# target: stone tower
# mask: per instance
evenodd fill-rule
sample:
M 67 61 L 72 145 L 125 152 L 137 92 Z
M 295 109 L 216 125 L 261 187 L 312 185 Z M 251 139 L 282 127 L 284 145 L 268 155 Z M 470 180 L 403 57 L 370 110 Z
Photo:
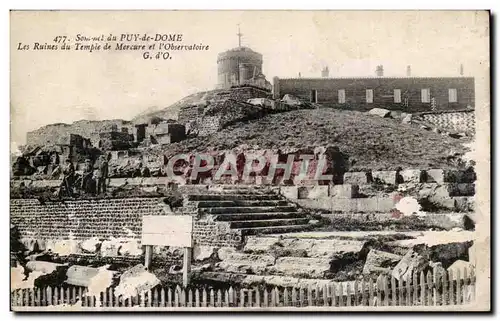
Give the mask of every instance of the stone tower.
M 262 74 L 262 69 L 263 59 L 262 54 L 258 53 L 247 47 L 241 45 L 241 33 L 238 28 L 238 47 L 229 50 L 218 54 L 217 62 L 218 68 L 218 79 L 217 88 L 220 89 L 229 88 L 235 85 L 240 85 L 253 82 L 254 78 Z

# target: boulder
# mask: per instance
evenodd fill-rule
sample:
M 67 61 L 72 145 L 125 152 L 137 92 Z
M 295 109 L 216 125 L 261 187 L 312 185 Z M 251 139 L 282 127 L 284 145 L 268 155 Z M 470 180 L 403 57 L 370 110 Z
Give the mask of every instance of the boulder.
M 113 257 L 118 256 L 118 252 L 121 245 L 120 243 L 117 239 L 111 238 L 113 239 L 103 241 L 100 250 L 101 256 L 106 257 Z
M 230 247 L 222 247 L 217 250 L 217 255 L 220 260 L 224 260 L 232 254 L 233 253 L 237 251 L 234 248 Z
M 276 237 L 268 237 L 252 236 L 248 236 L 246 240 L 246 243 L 244 247 L 244 252 L 258 253 L 265 252 L 269 251 L 273 245 L 279 243 L 280 239 Z M 220 260 L 224 260 L 225 259 L 221 257 L 220 252 L 223 248 L 222 248 L 218 250 Z
M 412 121 L 412 114 L 406 114 L 402 119 L 402 123 L 405 124 L 410 124 Z
M 141 294 L 151 289 L 160 284 L 160 280 L 153 274 L 147 271 L 143 264 L 139 264 L 130 269 L 126 271 L 120 276 L 120 280 L 119 284 L 115 289 L 115 297 L 123 296 L 124 298 L 133 297 L 139 294 Z
M 88 287 L 91 282 L 92 278 L 99 274 L 99 269 L 91 267 L 84 266 L 74 265 L 69 267 L 66 273 L 67 277 L 65 282 L 69 284 L 79 286 Z
M 398 280 L 406 280 L 408 276 L 410 279 L 414 273 L 419 273 L 423 271 L 429 264 L 428 253 L 425 253 L 425 251 L 418 251 L 414 249 L 410 249 L 403 257 L 399 262 L 394 268 L 391 275 Z
M 256 274 L 262 274 L 268 267 L 273 265 L 275 261 L 275 257 L 268 255 L 258 255 L 239 253 L 232 253 L 227 256 L 225 260 L 216 264 L 216 268 L 231 273 Z
M 323 278 L 327 272 L 331 271 L 331 259 L 321 258 L 295 257 L 283 257 L 277 259 L 276 264 L 270 268 L 271 273 L 281 274 L 289 276 L 294 276 L 312 278 Z
M 143 253 L 142 247 L 139 242 L 135 240 L 130 240 L 132 241 L 122 242 L 120 245 L 118 252 L 119 255 L 130 256 L 141 256 Z
M 378 117 L 386 118 L 390 117 L 391 113 L 391 111 L 386 109 L 380 108 L 374 108 L 369 111 L 368 110 L 368 114 L 373 115 L 380 116 Z
M 363 270 L 363 274 L 369 274 L 375 272 L 389 272 L 402 258 L 402 256 L 388 252 L 371 249 L 368 254 L 365 262 Z
M 423 180 L 423 171 L 419 169 L 406 169 L 408 170 L 403 170 L 399 172 L 399 176 L 400 175 L 403 182 L 408 183 L 421 183 Z
M 202 261 L 209 258 L 213 255 L 215 251 L 215 247 L 211 246 L 203 246 L 195 245 L 193 249 L 193 259 L 196 261 Z
M 84 241 L 80 244 L 80 248 L 85 252 L 92 253 L 96 253 L 98 249 L 98 245 L 102 244 L 101 243 L 98 237 L 93 237 Z
M 55 271 L 56 271 L 57 267 L 64 265 L 50 262 L 38 261 L 30 261 L 26 263 L 26 268 L 31 271 L 36 271 L 41 272 L 45 274 L 49 274 Z
M 54 253 L 62 256 L 66 256 L 79 253 L 80 249 L 80 247 L 78 241 L 71 239 L 67 240 L 56 240 L 52 242 L 47 242 L 46 244 L 47 250 L 48 250 Z
M 394 185 L 397 184 L 397 172 L 395 171 L 373 171 L 372 173 L 372 177 L 374 181 L 384 184 Z

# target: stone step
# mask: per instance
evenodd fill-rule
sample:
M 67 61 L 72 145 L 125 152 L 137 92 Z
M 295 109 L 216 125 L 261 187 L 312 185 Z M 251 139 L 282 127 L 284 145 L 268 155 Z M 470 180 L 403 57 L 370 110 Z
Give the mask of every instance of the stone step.
M 265 227 L 277 226 L 281 227 L 286 226 L 307 224 L 309 220 L 308 218 L 294 218 L 292 219 L 275 219 L 255 220 L 233 221 L 230 223 L 230 227 L 236 229 L 242 228 Z
M 256 194 L 202 194 L 198 195 L 194 194 L 192 195 L 188 195 L 188 200 L 193 201 L 222 201 L 245 200 L 281 200 L 280 196 L 272 194 L 262 194 L 264 195 Z
M 285 233 L 290 232 L 303 231 L 307 230 L 311 228 L 311 225 L 307 224 L 302 224 L 304 225 L 296 225 L 280 226 L 264 227 L 242 228 L 241 230 L 243 235 L 269 234 L 272 233 Z
M 297 212 L 264 212 L 260 213 L 246 213 L 224 214 L 218 214 L 216 221 L 233 221 L 254 220 L 280 219 L 283 218 L 300 218 L 304 216 L 304 214 Z
M 295 206 L 246 206 L 248 207 L 242 206 L 237 207 L 221 207 L 201 208 L 197 210 L 201 213 L 208 214 L 221 214 L 248 213 L 271 212 L 293 212 L 298 210 Z
M 250 206 L 284 206 L 288 205 L 288 202 L 284 200 L 234 200 L 230 201 L 199 201 L 198 208 L 224 207 L 232 207 L 241 206 L 245 207 Z

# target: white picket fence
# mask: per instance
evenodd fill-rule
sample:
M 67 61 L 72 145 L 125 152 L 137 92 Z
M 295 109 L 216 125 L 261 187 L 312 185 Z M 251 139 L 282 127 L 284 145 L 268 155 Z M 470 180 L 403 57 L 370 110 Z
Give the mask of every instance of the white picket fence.
M 393 278 L 380 278 L 377 283 L 371 279 L 340 283 L 334 283 L 330 286 L 299 288 L 260 288 L 224 289 L 190 288 L 161 288 L 157 287 L 140 295 L 128 298 L 116 297 L 113 288 L 108 288 L 106 292 L 102 292 L 97 296 L 89 296 L 85 288 L 72 286 L 22 289 L 13 290 L 11 294 L 13 307 L 45 307 L 61 305 L 73 305 L 85 307 L 241 307 L 336 307 L 363 306 L 429 306 L 462 305 L 474 302 L 476 279 L 473 270 L 464 269 L 463 271 L 458 270 L 454 273 L 450 271 L 441 275 L 426 273 L 414 274 L 406 280 L 400 282 Z

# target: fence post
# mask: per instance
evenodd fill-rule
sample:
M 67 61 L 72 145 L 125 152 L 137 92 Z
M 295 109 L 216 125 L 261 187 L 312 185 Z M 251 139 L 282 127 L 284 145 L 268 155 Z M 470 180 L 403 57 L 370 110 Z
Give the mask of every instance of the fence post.
M 358 281 L 359 280 L 355 279 L 353 285 L 354 288 L 353 289 L 354 298 L 353 305 L 356 306 L 358 305 L 358 296 L 359 292 L 358 285 Z
M 40 306 L 41 304 L 40 289 L 41 288 L 37 288 L 36 291 L 36 297 L 35 304 L 33 305 L 37 306 Z
M 346 304 L 349 308 L 351 305 L 351 290 L 350 283 L 348 282 L 346 282 L 346 303 L 348 304 Z
M 71 293 L 72 291 L 72 297 L 71 304 L 75 304 L 77 299 L 76 288 L 77 287 L 73 287 Z
M 434 306 L 440 305 L 439 304 L 439 292 L 440 284 L 439 279 L 440 281 L 440 276 L 437 268 L 434 268 L 433 271 L 433 294 L 434 300 L 433 302 Z
M 162 286 L 160 293 L 160 307 L 164 307 L 166 306 L 165 297 L 165 290 Z
M 263 306 L 264 307 L 268 307 L 269 300 L 268 299 L 268 293 L 267 288 L 264 288 Z
M 396 281 L 394 276 L 392 276 L 391 279 L 391 306 L 396 306 L 397 304 L 397 298 L 396 285 Z
M 471 284 L 473 285 L 472 288 L 471 298 L 471 302 L 475 302 L 477 285 L 476 280 L 475 270 L 473 267 L 471 270 Z
M 457 269 L 456 272 L 457 272 L 456 277 L 457 282 L 456 287 L 456 304 L 458 305 L 462 304 L 461 299 L 462 295 L 461 290 L 461 274 L 460 269 Z
M 427 301 L 427 305 L 432 306 L 434 298 L 432 297 L 433 293 L 433 285 L 431 271 L 428 271 L 427 276 L 427 286 L 428 292 L 427 296 L 428 300 Z
M 332 304 L 331 306 L 335 307 L 337 304 L 336 291 L 336 287 L 337 287 L 335 283 L 333 283 L 332 286 L 331 297 L 332 295 Z
M 31 288 L 27 288 L 26 290 L 26 294 L 24 304 L 24 306 L 30 306 L 30 301 L 32 289 Z
M 298 290 L 299 292 L 299 305 L 300 307 L 304 306 L 304 299 L 305 301 L 304 294 L 304 289 L 301 287 L 300 286 Z
M 420 305 L 426 305 L 426 299 L 425 294 L 426 296 L 426 291 L 425 280 L 424 273 L 425 272 L 421 271 L 420 276 L 421 295 L 420 301 Z
M 216 304 L 217 307 L 222 307 L 222 293 L 220 289 L 218 290 L 217 291 L 217 304 L 216 302 L 217 306 Z
M 312 297 L 312 287 L 313 286 L 309 285 L 307 290 L 308 292 L 308 306 L 313 306 Z
M 404 280 L 402 276 L 398 281 L 397 279 L 397 290 L 399 295 L 398 298 L 398 305 L 400 306 L 404 306 L 405 304 L 405 302 L 404 291 L 405 293 Z M 407 275 L 408 277 L 408 274 Z
M 255 288 L 256 296 L 256 305 L 257 307 L 261 307 L 261 296 L 260 292 L 258 288 Z
M 214 290 L 212 289 L 210 289 L 210 302 L 209 306 L 212 307 L 216 306 L 215 305 Z
M 253 289 L 249 289 L 247 290 L 248 298 L 248 307 L 253 307 Z
M 411 275 L 407 273 L 406 276 L 406 298 L 405 302 L 406 306 L 410 306 L 411 304 Z
M 200 307 L 200 292 L 197 287 L 195 290 L 195 305 L 196 307 Z
M 49 286 L 47 289 L 47 303 L 48 301 L 47 305 L 52 305 L 53 303 L 53 296 L 52 298 L 53 293 L 51 292 L 53 292 L 51 287 Z
M 181 288 L 180 297 L 181 308 L 182 307 L 186 307 L 187 305 L 187 292 L 185 288 Z
M 232 306 L 233 302 L 233 288 L 231 287 L 230 286 L 229 290 L 226 290 L 225 295 L 225 301 L 227 307 Z
M 384 293 L 384 306 L 389 306 L 389 289 L 388 285 L 389 281 L 387 276 L 385 276 L 383 277 Z
M 448 272 L 449 276 L 449 293 L 448 291 L 449 299 L 449 303 L 450 305 L 454 305 L 455 304 L 454 293 L 454 286 L 453 282 L 454 282 L 453 270 L 451 268 Z
M 416 271 L 413 271 L 412 274 L 412 280 L 413 288 L 412 286 L 413 296 L 413 301 L 412 305 L 418 305 L 418 276 Z
M 193 305 L 193 294 L 191 289 L 189 289 L 188 292 L 188 298 L 187 307 L 192 307 Z
M 469 302 L 469 298 L 468 293 L 470 289 L 470 280 L 468 275 L 468 271 L 466 267 L 464 267 L 464 283 L 463 300 L 464 304 L 468 304 Z
M 207 292 L 205 286 L 202 291 L 202 298 L 201 303 L 202 307 L 207 307 L 208 303 L 207 296 Z
M 285 287 L 283 295 L 283 306 L 288 306 L 289 298 L 288 289 Z
M 328 286 L 325 284 L 322 290 L 323 292 L 323 306 L 325 306 L 325 307 L 329 305 L 328 302 Z
M 218 290 L 217 291 L 217 306 L 220 307 L 222 306 L 222 293 L 220 289 Z
M 447 271 L 444 271 L 443 275 L 442 276 L 442 282 L 441 280 L 442 286 L 442 297 L 441 299 L 442 305 L 448 305 L 448 284 Z

